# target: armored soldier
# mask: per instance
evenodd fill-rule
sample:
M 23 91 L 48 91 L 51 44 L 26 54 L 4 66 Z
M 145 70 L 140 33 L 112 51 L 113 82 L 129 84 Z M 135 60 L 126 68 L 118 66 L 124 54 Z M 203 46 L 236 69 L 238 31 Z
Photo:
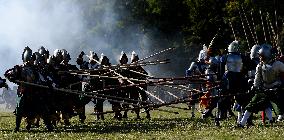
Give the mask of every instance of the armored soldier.
M 139 93 L 135 87 L 127 87 L 120 90 L 119 91 L 121 92 L 118 96 L 123 98 L 135 100 L 130 102 L 126 100 L 125 102 L 133 104 L 133 107 L 137 107 L 138 105 Z M 119 72 L 122 76 L 126 77 L 130 77 L 133 78 L 133 72 L 129 71 L 130 68 L 122 68 L 124 69 L 120 69 Z M 121 53 L 120 60 L 120 65 L 122 65 L 127 64 L 128 60 L 128 58 L 126 54 L 122 51 Z M 127 80 L 119 80 L 121 85 L 127 85 L 132 84 Z M 135 110 L 136 116 L 137 114 L 137 119 L 140 119 L 139 112 L 139 110 Z M 125 108 L 129 108 L 129 105 L 125 104 L 122 104 L 122 107 Z M 124 111 L 123 118 L 127 118 L 127 111 Z
M 201 73 L 198 66 L 196 62 L 192 62 L 190 66 L 186 71 L 186 77 L 189 77 L 195 75 L 200 75 Z M 190 98 L 192 101 L 188 104 L 191 109 L 191 117 L 194 118 L 195 116 L 195 105 L 198 101 L 199 97 L 199 95 L 195 94 L 192 92 L 189 93 Z M 202 90 L 202 88 L 200 84 L 190 84 L 187 86 L 191 89 Z M 194 78 L 198 79 L 200 77 L 191 77 Z
M 27 85 L 23 84 L 21 84 L 21 81 L 25 82 L 34 83 L 38 84 L 39 79 L 38 78 L 39 76 L 36 69 L 35 70 L 34 61 L 35 57 L 32 52 L 32 50 L 28 47 L 26 47 L 22 55 L 22 59 L 24 64 L 20 66 L 16 65 L 14 68 L 10 69 L 5 72 L 5 77 L 11 81 L 19 85 L 18 91 L 17 94 L 19 99 L 17 105 L 15 113 L 16 117 L 16 125 L 15 132 L 19 131 L 21 121 L 22 117 L 34 118 L 36 114 L 37 114 L 39 110 L 44 111 L 46 110 L 40 110 L 44 108 L 41 104 L 37 104 L 39 99 L 36 92 L 35 88 L 33 88 Z M 53 130 L 53 128 L 50 122 L 48 114 L 44 114 L 43 116 L 44 122 L 46 126 L 49 131 Z M 31 125 L 29 121 L 28 124 L 26 128 L 29 130 Z
M 138 100 L 140 94 L 141 99 L 140 100 L 142 101 L 141 105 L 144 106 L 148 104 L 149 103 L 146 103 L 148 99 L 147 93 L 146 92 L 147 88 L 147 84 L 142 82 L 142 83 L 140 82 L 142 85 L 138 87 L 133 87 L 136 89 L 132 91 L 138 91 L 139 94 L 135 93 L 135 92 L 130 94 L 130 96 L 132 95 L 135 97 L 131 97 L 131 99 Z M 132 78 L 140 80 L 146 80 L 147 78 L 148 73 L 140 66 L 136 66 L 134 67 L 130 67 L 129 69 L 133 71 L 140 72 L 138 73 L 132 73 Z M 133 51 L 132 54 L 131 58 L 131 62 L 132 64 L 136 64 L 139 59 L 138 55 Z M 150 112 L 149 108 L 145 107 L 146 118 L 149 119 L 151 118 L 150 113 Z M 139 114 L 139 110 L 136 110 L 137 118 L 140 118 L 138 112 Z M 140 73 L 142 74 L 139 74 Z M 142 88 L 139 88 L 140 87 Z
M 226 94 L 224 95 L 230 94 L 235 95 L 236 100 L 238 104 L 243 105 L 242 95 L 236 95 L 240 93 L 245 93 L 247 88 L 248 88 L 247 82 L 245 78 L 246 72 L 244 72 L 244 67 L 246 62 L 244 56 L 239 52 L 239 48 L 240 46 L 238 41 L 233 41 L 228 47 L 228 54 L 222 59 L 222 63 L 226 64 L 225 65 L 225 70 L 226 70 L 222 80 L 223 85 L 222 86 L 222 94 Z M 230 105 L 231 107 L 233 100 L 233 98 L 231 97 L 226 97 L 222 98 L 218 105 L 218 107 L 220 110 L 221 114 L 221 118 L 226 118 L 227 116 L 227 111 L 231 111 Z M 241 116 L 241 112 L 239 112 L 237 116 Z
M 81 102 L 81 98 L 77 95 L 63 94 L 58 95 L 58 102 L 61 109 L 62 116 L 65 125 L 70 125 L 69 119 L 74 115 L 74 110 L 76 109 L 78 115 L 81 123 L 85 123 L 84 122 L 86 118 L 85 113 L 85 103 Z M 80 80 L 80 79 L 77 75 L 73 75 L 67 72 L 65 73 L 60 73 L 59 78 L 58 86 L 61 88 L 72 90 L 76 90 L 81 91 L 81 87 L 82 87 Z M 70 59 L 71 61 L 70 55 L 64 48 L 60 51 L 62 55 L 62 60 L 60 66 L 58 67 L 59 71 L 61 71 L 78 70 L 78 68 L 74 65 L 69 64 Z
M 4 87 L 8 89 L 8 85 L 6 83 L 6 79 L 2 79 L 0 76 L 0 88 L 3 88 Z
M 99 59 L 97 55 L 97 54 L 92 51 L 90 51 L 90 55 L 88 55 L 86 56 L 90 59 L 88 61 L 84 61 L 83 56 L 86 54 L 83 52 L 81 52 L 77 58 L 77 63 L 80 67 L 80 69 L 88 69 L 91 75 L 97 75 L 101 72 L 97 71 L 91 71 L 97 69 L 98 69 L 100 65 L 99 64 Z M 83 82 L 82 85 L 82 90 L 86 92 L 90 92 L 100 90 L 102 89 L 101 80 L 101 79 L 97 77 L 83 76 L 82 77 Z M 96 107 L 97 101 L 97 99 L 88 97 L 84 97 L 80 96 L 80 101 L 82 105 L 82 106 L 92 101 L 95 105 Z M 103 119 L 105 118 L 100 116 L 102 115 L 98 115 L 97 119 Z M 97 111 L 95 106 L 94 108 L 94 112 L 98 112 Z
M 273 59 L 272 54 L 272 48 L 271 46 L 267 44 L 263 44 L 260 49 L 259 52 L 260 63 L 257 65 L 255 78 L 252 90 L 256 93 L 249 103 L 246 107 L 245 110 L 246 110 L 240 124 L 239 123 L 239 127 L 243 127 L 246 124 L 247 120 L 251 114 L 253 111 L 253 113 L 257 112 L 264 109 L 268 119 L 272 124 L 272 114 L 270 106 L 270 101 L 272 101 L 276 103 L 279 109 L 280 114 L 283 114 L 283 103 L 282 103 L 284 98 L 282 92 L 282 82 L 281 75 L 284 71 L 284 64 L 281 62 Z M 271 91 L 270 89 L 276 89 L 276 93 L 274 90 Z

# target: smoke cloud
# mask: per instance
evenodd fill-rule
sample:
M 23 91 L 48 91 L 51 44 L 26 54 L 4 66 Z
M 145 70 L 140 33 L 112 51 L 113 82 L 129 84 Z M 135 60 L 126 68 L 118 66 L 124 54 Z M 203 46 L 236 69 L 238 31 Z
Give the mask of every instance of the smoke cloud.
M 71 55 L 73 65 L 77 56 L 82 51 L 88 52 L 93 51 L 99 55 L 103 53 L 108 56 L 112 64 L 117 64 L 121 51 L 126 52 L 130 60 L 131 51 L 135 51 L 141 59 L 164 48 L 171 47 L 169 41 L 159 36 L 155 28 L 149 29 L 145 29 L 138 23 L 130 23 L 125 22 L 132 15 L 125 9 L 117 7 L 117 0 L 85 0 L 83 1 L 77 0 L 6 0 L 0 0 L 0 72 L 1 77 L 7 69 L 22 63 L 21 55 L 25 46 L 29 46 L 35 52 L 40 46 L 44 46 L 53 54 L 54 49 L 66 49 Z M 170 71 L 162 72 L 158 66 L 152 66 L 156 68 L 149 68 L 152 74 L 164 74 L 173 73 Z M 162 59 L 163 55 L 158 58 Z

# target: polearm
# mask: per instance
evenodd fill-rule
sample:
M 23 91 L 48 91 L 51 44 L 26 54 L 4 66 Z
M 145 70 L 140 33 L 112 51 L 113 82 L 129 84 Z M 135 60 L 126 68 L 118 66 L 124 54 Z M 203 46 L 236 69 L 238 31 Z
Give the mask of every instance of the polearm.
M 244 32 L 246 40 L 248 44 L 249 49 L 251 45 L 250 44 L 246 30 L 243 19 L 242 18 L 241 12 L 242 11 L 238 10 L 240 18 Z
M 241 5 L 242 12 L 244 16 L 249 29 L 255 44 L 257 44 L 257 41 L 256 40 L 253 32 L 249 22 L 245 12 L 243 6 Z
M 91 69 L 75 70 L 63 71 L 59 71 L 59 73 L 77 72 L 79 73 L 80 72 L 85 72 L 100 71 L 112 69 L 119 69 L 132 67 L 143 66 L 152 65 L 163 64 L 167 64 L 169 63 L 169 59 L 164 59 L 166 60 L 161 60 L 151 61 L 133 64 L 115 65 L 110 66 L 106 66 L 99 68 L 95 69 Z
M 257 35 L 256 28 L 253 15 L 253 11 L 250 12 L 251 16 L 252 22 L 255 35 L 256 43 L 257 44 L 259 44 L 259 40 Z
M 128 105 L 132 105 L 137 106 L 136 104 L 128 103 L 120 100 L 126 100 L 132 102 L 134 101 L 140 103 L 138 102 L 148 103 L 148 104 L 150 103 L 146 102 L 124 98 L 113 96 L 106 95 L 100 94 L 94 94 L 96 93 L 91 94 L 90 92 L 86 92 L 74 91 L 65 89 L 55 88 L 54 87 L 52 88 L 48 86 L 41 85 L 33 83 L 27 82 L 16 80 L 17 83 L 25 84 L 26 85 L 38 87 L 52 90 L 57 91 L 64 93 L 68 93 L 76 95 L 81 95 L 87 97 L 98 99 L 107 100 L 114 102 L 128 104 Z M 86 93 L 88 94 L 83 94 Z M 106 98 L 103 98 L 104 97 Z
M 277 36 L 272 23 L 269 17 L 269 13 L 267 11 L 267 22 L 269 23 L 271 30 L 273 34 L 273 38 L 272 38 L 275 44 L 275 47 L 278 47 L 277 42 Z
M 275 13 L 274 11 L 275 15 L 275 19 L 276 29 L 275 28 L 276 32 L 276 44 L 278 47 L 278 40 L 279 42 L 278 38 L 279 40 L 278 35 L 278 30 L 279 32 L 278 27 L 278 21 L 276 7 L 275 9 Z
M 266 44 L 267 43 L 266 30 L 265 32 L 264 20 L 263 19 L 261 10 L 259 10 L 260 15 L 263 28 L 264 35 L 265 39 Z
M 174 50 L 175 48 L 176 47 L 171 47 L 166 49 L 165 49 L 151 55 L 144 58 L 137 60 L 139 61 L 137 61 L 133 63 L 138 63 L 142 61 L 146 60 L 155 56 L 159 55 L 168 51 Z
M 142 88 L 143 87 L 137 86 L 135 87 L 137 87 L 141 90 L 143 91 L 157 100 L 162 103 L 166 103 L 165 102 L 156 96 Z M 135 83 L 127 79 L 127 77 L 125 77 L 115 71 L 113 71 L 114 73 L 118 75 L 118 76 L 122 78 L 126 78 L 125 81 L 126 79 L 129 83 L 134 84 L 135 84 Z
M 209 43 L 208 48 L 212 46 L 215 40 L 219 33 L 220 29 L 219 27 L 216 33 L 210 42 L 210 45 Z
M 267 14 L 266 14 L 265 18 L 266 16 L 266 21 L 268 33 L 270 40 L 270 41 L 272 44 L 272 46 L 274 46 L 274 42 L 272 33 L 271 32 L 272 29 L 273 31 L 273 27 L 271 27 L 270 28 L 269 18 Z M 269 29 L 271 28 L 271 30 Z
M 187 99 L 191 97 L 189 97 L 187 98 L 186 98 L 178 100 L 173 101 L 166 103 L 155 104 L 151 104 L 143 106 L 136 107 L 130 108 L 126 108 L 118 110 L 121 111 L 126 111 L 138 109 L 147 108 L 157 108 L 170 105 L 184 103 L 190 102 L 194 100 L 200 100 L 198 99 Z M 239 95 L 244 94 L 242 93 L 240 94 L 236 94 L 232 95 L 234 94 L 228 95 L 224 95 L 218 96 L 220 95 L 214 96 L 207 97 L 207 99 L 217 98 L 224 97 Z M 115 113 L 113 112 L 115 111 L 106 111 L 104 112 L 96 113 L 96 115 L 103 114 Z M 199 94 L 198 92 L 197 96 Z
M 229 18 L 229 24 L 231 28 L 233 35 L 235 40 L 237 40 L 237 38 L 231 21 Z
M 149 95 L 153 97 L 157 100 L 161 102 L 162 103 L 164 103 L 164 101 L 152 94 L 141 87 L 139 86 L 135 86 L 137 87 L 141 90 L 148 94 Z M 125 77 L 115 71 L 116 70 L 109 69 L 109 71 L 110 71 L 122 78 L 126 78 L 125 81 L 126 79 L 129 83 L 134 84 L 135 84 L 135 83 L 127 79 L 127 77 Z M 106 67 L 103 65 L 101 65 L 101 63 L 95 59 L 94 60 L 103 67 Z
M 162 88 L 158 86 L 157 86 L 159 89 L 165 92 L 173 97 L 177 99 L 181 99 L 179 97 L 168 91 L 163 89 L 164 88 Z

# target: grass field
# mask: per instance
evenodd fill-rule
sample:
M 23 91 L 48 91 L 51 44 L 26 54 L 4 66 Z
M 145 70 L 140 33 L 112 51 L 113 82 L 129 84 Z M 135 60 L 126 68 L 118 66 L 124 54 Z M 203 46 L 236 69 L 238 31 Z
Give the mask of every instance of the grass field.
M 15 121 L 14 115 L 10 112 L 2 112 L 0 115 L 0 139 L 52 139 L 56 140 L 61 139 L 119 139 L 174 139 L 284 139 L 284 127 L 282 122 L 271 126 L 263 126 L 258 115 L 258 118 L 254 121 L 256 125 L 252 127 L 243 129 L 238 129 L 233 126 L 235 126 L 234 119 L 230 119 L 221 122 L 221 127 L 214 126 L 214 121 L 211 119 L 203 120 L 198 118 L 194 119 L 190 119 L 189 111 L 180 110 L 176 109 L 164 108 L 180 112 L 176 114 L 158 111 L 152 111 L 152 120 L 142 120 L 136 121 L 134 118 L 134 114 L 131 113 L 129 119 L 120 121 L 114 120 L 112 118 L 112 114 L 106 115 L 106 121 L 96 121 L 95 116 L 89 115 L 90 111 L 87 112 L 87 119 L 84 125 L 80 124 L 77 117 L 72 118 L 72 126 L 66 127 L 59 124 L 58 128 L 53 132 L 46 132 L 44 127 L 34 128 L 29 132 L 25 131 L 25 123 L 22 123 L 21 132 L 15 133 L 13 132 Z M 145 113 L 140 116 L 145 117 Z

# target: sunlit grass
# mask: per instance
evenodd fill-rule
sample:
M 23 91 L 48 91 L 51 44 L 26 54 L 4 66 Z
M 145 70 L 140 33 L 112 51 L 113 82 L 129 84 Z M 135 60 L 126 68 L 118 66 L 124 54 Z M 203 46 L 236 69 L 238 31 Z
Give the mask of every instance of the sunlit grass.
M 14 113 L 8 112 L 2 112 L 0 119 L 0 138 L 3 139 L 283 139 L 283 129 L 284 131 L 283 123 L 278 123 L 273 126 L 263 126 L 258 115 L 256 115 L 255 126 L 249 128 L 241 129 L 234 128 L 235 122 L 233 118 L 221 122 L 221 127 L 214 126 L 214 121 L 211 119 L 203 120 L 199 118 L 200 114 L 194 119 L 190 118 L 189 111 L 167 108 L 162 108 L 180 112 L 176 114 L 158 111 L 151 111 L 152 119 L 150 120 L 145 119 L 136 121 L 134 113 L 130 113 L 129 118 L 121 121 L 113 120 L 112 118 L 112 114 L 108 114 L 105 121 L 96 121 L 94 116 L 90 114 L 92 108 L 88 108 L 87 115 L 87 119 L 85 124 L 80 124 L 78 117 L 71 118 L 72 125 L 67 127 L 60 124 L 58 126 L 54 132 L 47 132 L 42 123 L 40 128 L 33 128 L 29 133 L 25 129 L 25 123 L 22 123 L 21 132 L 17 133 L 13 132 L 15 121 Z M 141 114 L 141 118 L 145 118 L 145 114 Z

